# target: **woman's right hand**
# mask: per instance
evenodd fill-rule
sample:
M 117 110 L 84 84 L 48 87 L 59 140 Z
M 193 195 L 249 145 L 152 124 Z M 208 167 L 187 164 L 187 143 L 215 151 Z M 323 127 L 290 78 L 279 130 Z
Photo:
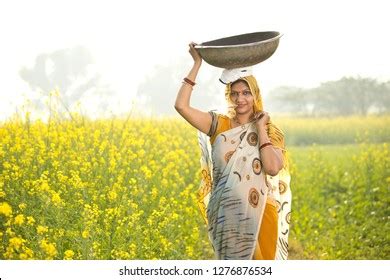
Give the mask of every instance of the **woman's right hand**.
M 263 111 L 259 111 L 259 112 L 254 113 L 253 117 L 253 121 L 254 119 L 257 126 L 258 127 L 262 128 L 264 127 L 265 129 L 270 120 L 269 114 L 267 112 Z
M 194 46 L 197 45 L 196 43 L 192 42 L 189 44 L 190 50 L 189 48 L 189 53 L 190 53 L 193 59 L 195 64 L 199 64 L 199 66 L 202 62 L 202 58 L 198 52 L 195 48 Z

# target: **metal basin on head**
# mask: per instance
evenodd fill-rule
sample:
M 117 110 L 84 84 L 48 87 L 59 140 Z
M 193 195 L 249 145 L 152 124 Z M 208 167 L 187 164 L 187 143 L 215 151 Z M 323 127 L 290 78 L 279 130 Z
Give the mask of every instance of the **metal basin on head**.
M 243 34 L 235 36 L 227 37 L 211 41 L 205 42 L 195 46 L 201 56 L 207 63 L 216 67 L 230 69 L 251 66 L 259 63 L 271 57 L 278 47 L 280 37 L 282 36 L 279 32 L 271 31 L 259 32 Z

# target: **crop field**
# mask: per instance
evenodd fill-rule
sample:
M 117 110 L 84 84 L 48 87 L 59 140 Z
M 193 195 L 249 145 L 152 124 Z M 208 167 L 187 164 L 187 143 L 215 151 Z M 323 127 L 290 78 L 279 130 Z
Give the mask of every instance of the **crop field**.
M 200 152 L 197 142 L 196 130 L 181 120 L 174 118 L 88 120 L 82 117 L 76 117 L 71 120 L 52 118 L 49 123 L 13 118 L 0 124 L 0 259 L 213 259 L 213 252 L 196 201 L 196 193 L 200 180 Z M 323 119 L 301 119 L 278 118 L 274 121 L 285 133 L 292 177 L 293 206 L 290 239 L 290 259 L 390 259 L 389 237 L 390 227 L 389 197 L 390 183 L 390 117 L 382 117 Z

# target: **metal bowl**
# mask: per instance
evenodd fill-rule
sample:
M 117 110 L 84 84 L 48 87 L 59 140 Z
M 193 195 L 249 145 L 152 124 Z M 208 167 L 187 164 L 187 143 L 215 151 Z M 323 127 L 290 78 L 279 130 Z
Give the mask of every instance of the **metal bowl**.
M 271 31 L 267 32 L 259 32 L 243 34 L 235 36 L 227 37 L 211 41 L 205 42 L 195 46 L 202 58 L 209 64 L 217 67 L 229 69 L 245 67 L 254 65 L 266 60 L 275 52 L 278 46 L 280 37 L 283 35 L 278 32 Z

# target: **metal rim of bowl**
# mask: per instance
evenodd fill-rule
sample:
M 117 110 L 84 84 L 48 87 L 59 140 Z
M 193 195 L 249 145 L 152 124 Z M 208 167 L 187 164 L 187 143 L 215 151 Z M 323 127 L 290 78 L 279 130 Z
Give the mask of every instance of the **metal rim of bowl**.
M 194 48 L 197 49 L 216 48 L 231 48 L 247 46 L 252 46 L 266 43 L 271 42 L 277 40 L 281 37 L 283 36 L 283 34 L 278 32 L 275 33 L 279 33 L 279 34 L 272 38 L 256 42 L 243 44 L 230 45 L 216 46 L 212 46 L 214 45 L 208 46 L 202 45 L 203 43 L 199 45 L 195 45 Z M 223 39 L 225 38 L 221 38 L 219 39 L 215 39 L 218 40 Z M 274 31 L 267 31 L 270 32 L 276 32 Z M 241 35 L 245 35 L 247 34 L 243 34 Z M 235 36 L 230 36 L 233 37 Z M 228 38 L 230 37 L 225 37 Z

